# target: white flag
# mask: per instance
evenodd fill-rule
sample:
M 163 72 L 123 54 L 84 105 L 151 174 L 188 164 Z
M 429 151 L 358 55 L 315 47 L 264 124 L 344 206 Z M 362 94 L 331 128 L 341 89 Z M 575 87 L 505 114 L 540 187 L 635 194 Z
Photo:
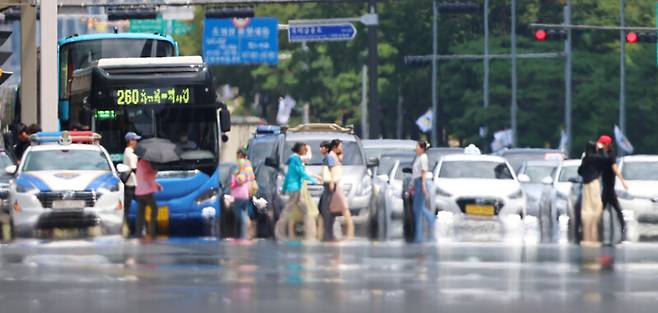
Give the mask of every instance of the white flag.
M 417 119 L 416 123 L 421 131 L 425 133 L 429 132 L 432 128 L 433 124 L 433 113 L 431 109 Z
M 563 128 L 561 131 L 561 136 L 559 146 L 559 150 L 564 153 L 566 154 L 567 146 L 568 142 L 568 138 L 567 134 Z
M 618 146 L 625 154 L 632 154 L 634 150 L 633 146 L 623 133 L 620 128 L 616 125 L 615 124 L 614 131 L 615 139 Z
M 513 133 L 511 129 L 507 129 L 499 131 L 498 131 L 494 133 L 494 139 L 491 144 L 491 148 L 492 152 L 496 152 L 503 149 L 503 148 L 508 147 L 513 145 Z
M 287 95 L 279 99 L 279 106 L 277 116 L 277 121 L 280 125 L 284 125 L 288 123 L 292 110 L 296 106 L 296 102 L 291 96 Z

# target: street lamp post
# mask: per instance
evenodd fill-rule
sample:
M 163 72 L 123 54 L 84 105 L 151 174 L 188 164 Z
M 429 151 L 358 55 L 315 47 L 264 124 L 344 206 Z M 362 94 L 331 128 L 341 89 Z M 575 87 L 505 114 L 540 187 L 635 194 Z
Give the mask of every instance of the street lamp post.
M 619 127 L 624 134 L 626 132 L 625 123 L 626 118 L 625 117 L 626 113 L 625 106 L 625 45 L 626 42 L 625 37 L 625 32 L 622 30 L 620 30 L 620 78 L 619 111 Z M 620 27 L 625 27 L 625 0 L 620 0 Z
M 438 122 L 439 118 L 438 113 L 438 83 L 437 74 L 438 61 L 436 58 L 432 58 L 432 87 L 431 91 L 432 101 L 432 133 L 431 138 L 432 146 L 438 146 L 438 127 L 439 123 Z M 432 42 L 433 55 L 438 55 L 438 11 L 437 2 L 433 0 L 433 29 Z
M 511 77 L 511 117 L 512 139 L 512 143 L 515 148 L 518 143 L 517 110 L 518 112 L 517 103 L 517 55 L 516 32 L 516 0 L 512 0 L 511 7 L 511 52 L 512 56 Z

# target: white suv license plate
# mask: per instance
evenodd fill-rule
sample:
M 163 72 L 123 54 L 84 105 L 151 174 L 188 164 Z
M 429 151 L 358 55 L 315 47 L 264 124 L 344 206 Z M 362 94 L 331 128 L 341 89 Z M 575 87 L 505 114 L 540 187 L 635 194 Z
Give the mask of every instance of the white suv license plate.
M 85 201 L 83 200 L 54 200 L 52 204 L 52 208 L 55 209 L 81 209 L 85 207 Z

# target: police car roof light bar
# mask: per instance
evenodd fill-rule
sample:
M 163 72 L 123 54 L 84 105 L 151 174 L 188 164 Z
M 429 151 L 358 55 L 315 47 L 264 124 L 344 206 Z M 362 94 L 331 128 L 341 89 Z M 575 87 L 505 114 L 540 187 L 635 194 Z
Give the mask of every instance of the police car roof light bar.
M 30 136 L 30 140 L 35 144 L 56 143 L 64 145 L 68 144 L 75 143 L 98 144 L 101 138 L 101 135 L 91 131 L 61 131 L 59 132 L 39 132 Z

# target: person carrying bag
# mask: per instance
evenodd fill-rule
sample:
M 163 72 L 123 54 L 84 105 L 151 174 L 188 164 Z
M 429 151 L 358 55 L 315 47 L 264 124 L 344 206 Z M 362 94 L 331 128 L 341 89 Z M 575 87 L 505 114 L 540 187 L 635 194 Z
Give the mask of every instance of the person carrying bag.
M 332 214 L 337 216 L 341 215 L 344 217 L 346 226 L 346 232 L 345 239 L 352 239 L 354 236 L 354 226 L 350 210 L 349 211 L 348 202 L 343 190 L 342 190 L 340 182 L 342 178 L 342 172 L 343 170 L 340 156 L 343 154 L 343 146 L 342 141 L 335 139 L 331 143 L 331 151 L 327 157 L 330 159 L 329 166 L 332 180 L 330 184 L 333 194 L 331 198 L 329 209 Z

